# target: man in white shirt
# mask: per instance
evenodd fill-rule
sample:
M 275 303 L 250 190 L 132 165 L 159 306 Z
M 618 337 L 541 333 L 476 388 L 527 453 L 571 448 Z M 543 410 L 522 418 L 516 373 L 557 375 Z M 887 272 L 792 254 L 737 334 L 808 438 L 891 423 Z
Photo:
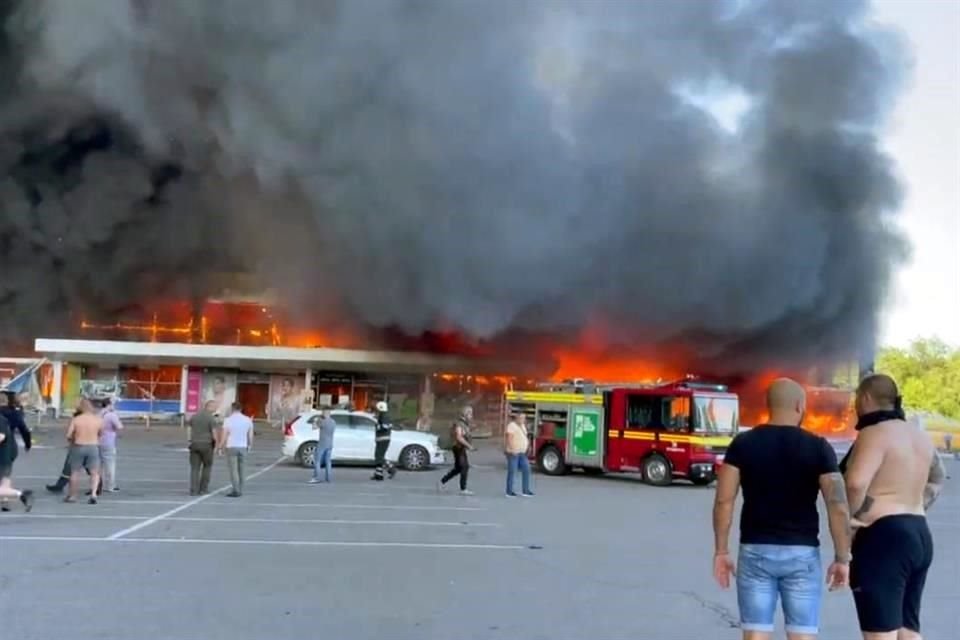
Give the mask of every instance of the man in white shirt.
M 244 477 L 244 461 L 246 453 L 251 450 L 253 438 L 253 420 L 242 413 L 240 404 L 235 402 L 231 407 L 231 415 L 227 417 L 220 432 L 220 441 L 217 446 L 221 455 L 226 448 L 228 459 L 228 465 L 233 491 L 226 496 L 230 497 L 238 497 L 242 496 Z
M 504 452 L 507 460 L 508 470 L 506 484 L 506 497 L 517 497 L 513 489 L 515 473 L 519 470 L 522 475 L 522 496 L 527 497 L 533 497 L 533 493 L 530 487 L 530 468 L 527 453 L 529 446 L 529 440 L 526 428 L 525 415 L 517 410 L 511 413 L 510 420 L 504 432 Z

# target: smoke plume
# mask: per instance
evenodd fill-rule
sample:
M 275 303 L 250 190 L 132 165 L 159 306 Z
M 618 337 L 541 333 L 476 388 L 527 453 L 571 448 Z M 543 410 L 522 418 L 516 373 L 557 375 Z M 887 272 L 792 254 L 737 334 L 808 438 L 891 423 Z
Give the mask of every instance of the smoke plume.
M 736 368 L 808 362 L 857 352 L 872 342 L 892 272 L 907 252 L 889 218 L 901 199 L 895 171 L 876 138 L 902 78 L 904 54 L 898 37 L 869 21 L 869 7 L 860 0 L 687 2 L 399 0 L 97 0 L 0 1 L 0 303 L 0 331 L 7 337 L 66 331 L 79 314 L 109 316 L 165 295 L 201 298 L 224 289 L 224 274 L 243 273 L 315 322 L 344 321 L 417 333 L 445 327 L 482 340 L 520 332 L 554 335 L 573 343 L 590 334 L 599 350 L 682 344 L 698 358 Z

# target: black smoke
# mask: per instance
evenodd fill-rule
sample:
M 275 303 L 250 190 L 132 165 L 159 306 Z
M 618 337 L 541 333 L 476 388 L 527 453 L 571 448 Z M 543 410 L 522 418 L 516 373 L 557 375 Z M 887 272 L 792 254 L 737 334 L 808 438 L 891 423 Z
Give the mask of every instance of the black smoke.
M 889 217 L 901 200 L 894 169 L 877 138 L 903 75 L 904 55 L 898 37 L 870 22 L 868 4 L 857 0 L 688 2 L 401 0 L 156 0 L 2 2 L 5 27 L 0 46 L 0 301 L 0 329 L 7 337 L 68 330 L 79 314 L 109 317 L 162 296 L 216 296 L 238 272 L 279 293 L 286 305 L 314 323 L 343 321 L 416 333 L 449 328 L 482 340 L 529 331 L 574 341 L 602 326 L 601 350 L 679 344 L 702 360 L 739 369 L 844 357 L 871 345 L 893 271 L 907 252 Z

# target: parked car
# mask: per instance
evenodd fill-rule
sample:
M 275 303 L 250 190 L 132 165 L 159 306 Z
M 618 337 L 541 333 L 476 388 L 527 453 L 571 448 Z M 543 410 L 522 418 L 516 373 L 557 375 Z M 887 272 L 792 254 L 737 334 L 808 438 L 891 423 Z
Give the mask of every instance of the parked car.
M 376 418 L 370 413 L 333 410 L 331 416 L 337 424 L 334 436 L 332 459 L 337 463 L 354 463 L 359 464 L 374 463 L 375 434 Z M 401 429 L 394 427 L 386 459 L 407 470 L 420 470 L 445 462 L 445 457 L 438 444 L 437 435 Z M 282 453 L 305 467 L 313 467 L 318 433 L 313 427 L 322 416 L 318 410 L 303 413 L 285 426 Z

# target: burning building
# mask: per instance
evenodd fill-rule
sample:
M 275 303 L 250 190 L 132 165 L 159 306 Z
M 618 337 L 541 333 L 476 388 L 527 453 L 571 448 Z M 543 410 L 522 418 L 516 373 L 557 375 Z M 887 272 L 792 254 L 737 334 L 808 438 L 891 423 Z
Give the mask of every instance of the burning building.
M 48 404 L 56 411 L 66 411 L 76 404 L 80 396 L 111 397 L 120 413 L 156 416 L 195 413 L 206 400 L 215 400 L 223 413 L 236 400 L 247 414 L 279 423 L 288 422 L 304 410 L 320 406 L 350 406 L 365 410 L 380 400 L 388 400 L 397 423 L 425 429 L 432 422 L 451 424 L 459 409 L 468 404 L 474 407 L 481 428 L 499 429 L 503 389 L 514 379 L 503 376 L 532 371 L 535 364 L 472 352 L 458 354 L 454 337 L 425 336 L 416 344 L 408 337 L 384 332 L 372 343 L 373 335 L 323 334 L 314 330 L 287 329 L 281 313 L 263 302 L 211 300 L 197 307 L 177 304 L 162 306 L 143 317 L 128 316 L 109 324 L 81 321 L 72 338 L 36 339 L 35 351 L 49 359 L 54 378 Z M 190 309 L 200 309 L 200 316 L 191 315 Z
M 901 199 L 895 168 L 878 141 L 905 68 L 902 42 L 871 18 L 867 0 L 794 2 L 633 3 L 580 0 L 462 2 L 237 0 L 228 7 L 189 0 L 105 0 L 92 5 L 64 0 L 0 1 L 0 244 L 0 339 L 33 347 L 35 336 L 92 339 L 97 333 L 128 342 L 269 349 L 345 344 L 377 349 L 384 335 L 412 350 L 506 355 L 570 377 L 600 360 L 657 365 L 622 364 L 617 378 L 689 372 L 754 379 L 770 371 L 794 372 L 854 359 L 873 345 L 879 310 L 906 246 L 891 218 Z M 274 322 L 260 304 L 215 307 L 239 277 L 251 291 L 273 290 L 285 317 Z M 182 375 L 143 369 L 125 384 L 170 396 L 185 393 Z M 75 362 L 98 355 L 44 342 L 45 353 Z M 295 381 L 332 363 L 307 361 Z M 499 367 L 462 375 L 509 375 Z M 161 347 L 142 347 L 147 363 Z

